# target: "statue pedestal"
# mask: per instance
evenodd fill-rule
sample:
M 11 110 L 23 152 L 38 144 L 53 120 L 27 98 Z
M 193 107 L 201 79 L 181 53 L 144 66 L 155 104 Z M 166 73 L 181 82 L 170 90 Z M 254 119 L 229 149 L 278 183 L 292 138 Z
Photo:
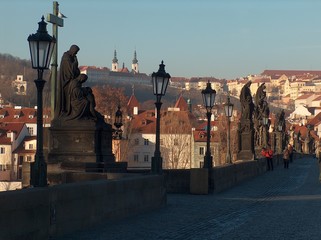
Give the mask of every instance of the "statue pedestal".
M 127 165 L 126 163 L 116 163 L 114 155 L 112 152 L 112 126 L 103 122 L 96 122 L 93 120 L 74 120 L 70 121 L 54 120 L 49 131 L 50 131 L 48 155 L 48 170 L 56 173 L 58 172 L 71 171 L 94 172 L 108 172 L 109 170 L 122 172 L 126 171 Z
M 254 124 L 249 121 L 243 121 L 239 126 L 239 151 L 237 155 L 237 159 L 240 160 L 254 160 L 255 158 L 254 145 L 254 134 L 253 125 Z

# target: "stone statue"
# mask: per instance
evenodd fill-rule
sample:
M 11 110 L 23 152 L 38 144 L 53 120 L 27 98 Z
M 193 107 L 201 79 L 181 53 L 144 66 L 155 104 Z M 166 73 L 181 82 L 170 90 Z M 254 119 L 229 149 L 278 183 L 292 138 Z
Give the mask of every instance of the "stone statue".
M 280 130 L 284 132 L 285 130 L 286 125 L 285 118 L 285 113 L 283 109 L 282 109 L 280 113 L 277 113 L 276 117 L 275 128 L 275 129 L 279 131 L 278 128 L 280 126 L 282 126 L 282 130 Z
M 257 90 L 255 97 L 255 104 L 256 104 L 254 112 L 254 122 L 255 136 L 254 134 L 255 145 L 260 147 L 263 145 L 263 141 L 264 139 L 264 144 L 267 144 L 269 139 L 268 138 L 268 131 L 269 125 L 265 126 L 263 124 L 263 118 L 268 118 L 270 113 L 267 101 L 266 100 L 266 94 L 265 90 L 266 88 L 265 83 L 262 83 Z
M 252 120 L 252 115 L 254 110 L 254 106 L 250 89 L 251 83 L 251 81 L 248 81 L 243 87 L 241 91 L 240 97 L 242 116 L 241 116 L 243 120 Z
M 90 119 L 97 120 L 98 116 L 99 118 L 103 117 L 95 110 L 96 103 L 95 102 L 94 96 L 92 93 L 92 89 L 88 87 L 82 87 L 82 83 L 86 81 L 88 77 L 84 74 L 80 74 L 78 77 L 70 81 L 68 88 L 68 99 L 67 103 L 69 104 L 67 107 L 68 111 L 65 112 L 65 120 L 82 119 Z
M 70 110 L 68 109 L 70 105 L 68 96 L 69 94 L 69 85 L 71 81 L 71 80 L 75 79 L 80 76 L 80 71 L 78 67 L 78 61 L 76 56 L 79 50 L 80 50 L 78 46 L 76 45 L 72 45 L 68 51 L 63 54 L 60 65 L 59 74 L 59 79 L 57 83 L 57 94 L 55 106 L 55 118 L 63 117 L 61 116 L 66 115 L 64 114 Z
M 95 120 L 99 119 L 103 119 L 102 115 L 95 110 L 95 100 L 91 88 L 87 87 L 82 87 L 82 85 L 88 78 L 86 74 L 81 74 L 78 65 L 77 54 L 80 49 L 77 45 L 72 45 L 68 51 L 63 54 L 61 61 L 59 75 L 60 77 L 57 86 L 57 99 L 55 109 L 55 117 L 62 120 L 89 119 Z

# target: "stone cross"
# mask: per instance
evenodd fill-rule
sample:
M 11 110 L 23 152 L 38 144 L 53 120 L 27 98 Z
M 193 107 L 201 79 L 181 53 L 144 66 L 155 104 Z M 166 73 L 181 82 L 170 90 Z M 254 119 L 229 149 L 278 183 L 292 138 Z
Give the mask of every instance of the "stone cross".
M 47 21 L 53 24 L 53 35 L 56 39 L 56 43 L 53 52 L 52 56 L 51 73 L 51 119 L 53 119 L 55 115 L 55 110 L 57 86 L 57 69 L 58 65 L 57 62 L 58 42 L 58 27 L 63 27 L 64 22 L 63 18 L 59 17 L 59 5 L 57 1 L 53 1 L 53 14 L 48 14 L 47 17 Z

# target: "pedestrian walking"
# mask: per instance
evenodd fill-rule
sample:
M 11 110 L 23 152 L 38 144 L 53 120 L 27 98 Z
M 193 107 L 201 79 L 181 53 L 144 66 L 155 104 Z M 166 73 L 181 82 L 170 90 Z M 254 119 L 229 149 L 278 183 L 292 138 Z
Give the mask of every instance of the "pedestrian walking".
M 264 156 L 266 158 L 267 166 L 267 170 L 270 171 L 270 170 L 273 171 L 273 152 L 271 148 L 270 147 L 264 148 L 266 147 L 263 147 L 261 152 L 262 156 Z
M 290 153 L 288 147 L 286 147 L 283 152 L 283 156 L 284 168 L 288 169 L 289 167 Z
M 294 150 L 292 145 L 290 144 L 288 144 L 289 153 L 290 159 L 289 157 L 290 162 L 293 162 L 293 152 Z
M 318 151 L 317 154 L 318 163 L 319 167 L 319 180 L 321 183 L 321 151 Z

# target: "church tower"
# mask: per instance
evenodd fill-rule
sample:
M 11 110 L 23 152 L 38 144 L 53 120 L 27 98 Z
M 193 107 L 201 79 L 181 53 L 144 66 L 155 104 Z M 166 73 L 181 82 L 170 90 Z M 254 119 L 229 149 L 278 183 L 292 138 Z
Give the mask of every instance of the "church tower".
M 134 53 L 134 58 L 132 62 L 132 72 L 137 73 L 139 73 L 138 64 L 137 56 L 136 51 L 136 49 Z
M 114 52 L 114 57 L 112 61 L 112 71 L 117 72 L 118 70 L 118 64 L 117 53 L 115 49 Z

